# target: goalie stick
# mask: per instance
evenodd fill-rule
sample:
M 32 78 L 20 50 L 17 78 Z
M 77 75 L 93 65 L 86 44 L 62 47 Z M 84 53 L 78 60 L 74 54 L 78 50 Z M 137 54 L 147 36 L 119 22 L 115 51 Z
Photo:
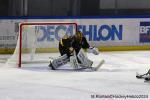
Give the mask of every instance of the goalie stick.
M 83 66 L 81 65 L 82 67 L 78 69 L 77 70 L 82 70 L 82 69 L 89 69 L 93 71 L 98 71 L 99 68 L 105 63 L 105 60 L 100 61 L 100 63 L 96 67 L 86 67 L 86 66 Z M 75 70 L 76 70 L 76 69 Z

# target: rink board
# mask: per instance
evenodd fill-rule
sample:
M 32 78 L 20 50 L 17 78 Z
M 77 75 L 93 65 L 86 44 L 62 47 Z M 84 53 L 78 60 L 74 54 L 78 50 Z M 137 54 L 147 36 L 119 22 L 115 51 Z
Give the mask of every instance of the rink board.
M 70 18 L 60 18 L 54 18 L 48 17 L 50 18 L 43 18 L 19 19 L 7 19 L 5 18 L 0 20 L 0 53 L 7 53 L 12 51 L 15 47 L 17 42 L 18 32 L 18 27 L 19 23 L 26 22 L 58 22 L 62 23 L 66 22 L 77 23 L 78 25 L 78 30 L 82 31 L 87 39 L 91 45 L 96 47 L 103 51 L 125 50 L 149 50 L 150 48 L 150 28 L 149 30 L 150 24 L 150 18 L 146 17 L 147 18 L 134 18 L 130 17 L 124 18 L 118 18 L 120 17 L 115 18 L 91 17 L 80 18 L 76 17 Z M 43 34 L 48 34 L 49 37 L 53 38 L 52 40 L 48 40 L 46 36 L 44 40 L 38 41 L 40 45 L 38 47 L 38 51 L 41 52 L 54 52 L 58 51 L 58 41 L 54 35 L 50 33 L 45 33 L 43 30 Z M 45 29 L 47 29 L 46 26 Z

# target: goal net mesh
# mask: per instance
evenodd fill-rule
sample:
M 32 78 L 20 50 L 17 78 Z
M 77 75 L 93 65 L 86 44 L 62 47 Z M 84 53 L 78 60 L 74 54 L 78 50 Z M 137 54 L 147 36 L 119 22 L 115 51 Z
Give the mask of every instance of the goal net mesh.
M 49 63 L 49 57 L 52 55 L 49 53 L 54 52 L 58 52 L 58 48 L 59 40 L 65 35 L 66 35 L 70 36 L 76 33 L 77 27 L 76 23 L 20 23 L 19 26 L 19 31 L 18 40 L 14 53 L 11 58 L 7 61 L 7 65 L 10 66 L 16 66 L 20 67 L 23 65 L 21 64 L 36 63 Z M 43 56 L 45 57 L 43 58 L 38 55 L 42 53 L 47 53 Z

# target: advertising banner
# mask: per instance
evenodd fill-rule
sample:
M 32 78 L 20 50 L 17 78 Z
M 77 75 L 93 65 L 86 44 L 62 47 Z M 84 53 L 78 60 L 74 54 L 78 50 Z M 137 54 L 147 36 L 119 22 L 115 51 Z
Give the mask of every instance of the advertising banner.
M 15 19 L 1 19 L 0 22 L 0 48 L 4 49 L 15 48 L 17 43 L 19 33 L 19 27 L 20 23 L 34 23 L 32 22 L 39 23 L 66 23 L 76 23 L 77 25 L 77 30 L 81 31 L 87 39 L 91 45 L 99 48 L 100 47 L 114 47 L 119 46 L 123 47 L 128 46 L 126 47 L 141 46 L 150 46 L 150 18 L 94 18 L 84 18 L 80 19 L 76 18 L 72 19 L 67 19 L 62 18 L 64 19 Z M 58 42 L 61 37 L 61 33 L 57 34 L 57 32 L 64 29 L 71 33 L 69 34 L 74 34 L 73 27 L 72 29 L 67 26 L 63 27 L 65 26 L 60 25 L 53 27 L 48 26 L 44 25 L 46 26 L 38 26 L 41 37 L 37 39 L 38 44 L 38 48 L 58 48 Z M 22 41 L 27 41 L 24 37 Z M 26 34 L 30 35 L 30 31 Z

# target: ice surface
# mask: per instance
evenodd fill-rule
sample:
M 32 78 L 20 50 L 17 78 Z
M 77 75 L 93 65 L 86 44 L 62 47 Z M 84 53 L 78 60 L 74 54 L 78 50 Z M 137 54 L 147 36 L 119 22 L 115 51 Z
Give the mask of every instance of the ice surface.
M 96 56 L 92 54 L 88 54 L 89 58 L 94 61 L 95 66 L 101 59 L 105 59 L 105 63 L 98 72 L 94 72 L 78 71 L 79 72 L 71 71 L 67 71 L 61 70 L 57 71 L 53 71 L 48 68 L 48 63 L 24 64 L 22 68 L 14 68 L 0 67 L 0 100 L 125 100 L 124 98 L 117 98 L 119 99 L 113 98 L 91 98 L 91 95 L 97 96 L 106 95 L 125 95 L 123 96 L 130 95 L 149 95 L 149 98 L 133 98 L 135 99 L 127 98 L 126 100 L 150 100 L 150 83 L 146 83 L 141 79 L 136 79 L 135 74 L 137 72 L 145 73 L 150 67 L 150 51 L 125 51 L 121 52 L 101 52 L 99 56 Z M 46 55 L 42 54 L 36 57 L 47 59 Z M 57 53 L 55 54 L 48 54 L 51 56 L 56 57 L 60 55 Z M 72 68 L 68 65 L 61 67 L 64 68 Z

